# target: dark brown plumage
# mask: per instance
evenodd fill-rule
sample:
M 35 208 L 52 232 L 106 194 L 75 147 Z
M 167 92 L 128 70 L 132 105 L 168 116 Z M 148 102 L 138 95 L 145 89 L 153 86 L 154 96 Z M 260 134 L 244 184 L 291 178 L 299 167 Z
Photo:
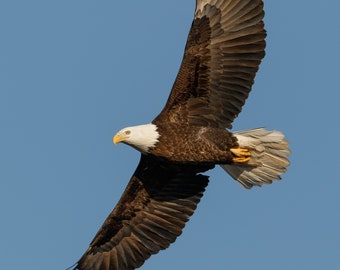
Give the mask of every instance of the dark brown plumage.
M 219 165 L 244 187 L 249 188 L 278 180 L 289 164 L 287 157 L 290 153 L 287 142 L 281 132 L 256 129 L 233 133 L 225 130 L 232 127 L 232 123 L 241 110 L 254 82 L 254 78 L 264 54 L 265 40 L 263 2 L 259 0 L 196 0 L 195 15 L 188 38 L 181 66 L 167 102 L 163 110 L 150 124 L 126 128 L 114 135 L 114 143 L 122 142 L 133 147 L 142 153 L 140 162 L 119 202 L 107 219 L 74 269 L 85 270 L 124 270 L 138 268 L 153 254 L 168 247 L 182 232 L 183 228 L 197 206 L 208 183 L 208 177 L 200 174 Z
M 195 17 L 190 31 L 182 63 L 171 93 L 165 107 L 156 120 L 176 122 L 186 122 L 192 125 L 232 128 L 231 123 L 240 112 L 250 91 L 260 63 L 265 54 L 265 34 L 263 19 L 264 14 L 262 0 L 225 0 L 224 1 L 196 1 L 196 9 Z M 211 2 L 217 3 L 214 5 L 208 4 Z M 198 9 L 202 5 L 203 9 Z
M 161 135 L 162 134 L 166 134 L 166 136 L 160 136 L 154 148 L 150 149 L 150 154 L 174 163 L 202 163 L 214 165 L 217 163 L 220 164 L 232 164 L 233 154 L 227 150 L 238 146 L 237 140 L 231 133 L 224 129 L 211 127 L 193 126 L 186 124 L 181 124 L 169 122 L 163 122 L 155 121 L 153 122 L 157 127 Z
M 79 261 L 76 269 L 134 269 L 142 265 L 146 259 L 160 250 L 168 247 L 180 235 L 185 224 L 196 208 L 208 183 L 208 177 L 199 174 L 195 171 L 189 170 L 178 166 L 170 168 L 157 159 L 142 156 L 138 166 L 118 204 L 106 220 L 91 243 L 88 249 Z

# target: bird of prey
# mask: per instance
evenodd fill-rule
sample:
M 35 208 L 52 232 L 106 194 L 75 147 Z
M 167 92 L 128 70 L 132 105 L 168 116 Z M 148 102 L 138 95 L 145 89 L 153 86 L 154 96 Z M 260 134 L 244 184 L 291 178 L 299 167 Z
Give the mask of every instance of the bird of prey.
M 280 131 L 269 131 L 262 128 L 252 129 L 239 132 L 230 132 L 233 120 L 238 116 L 254 82 L 254 77 L 265 54 L 265 39 L 263 1 L 259 0 L 196 0 L 194 17 L 188 37 L 181 66 L 165 106 L 158 116 L 148 124 L 124 128 L 113 137 L 113 143 L 124 143 L 138 150 L 141 154 L 140 161 L 121 198 L 96 235 L 87 250 L 77 263 L 74 269 L 85 270 L 123 270 L 139 268 L 150 256 L 168 247 L 181 233 L 186 223 L 196 208 L 208 183 L 208 176 L 201 174 L 219 165 L 246 189 L 279 180 L 289 164 L 288 157 L 290 153 L 287 140 Z

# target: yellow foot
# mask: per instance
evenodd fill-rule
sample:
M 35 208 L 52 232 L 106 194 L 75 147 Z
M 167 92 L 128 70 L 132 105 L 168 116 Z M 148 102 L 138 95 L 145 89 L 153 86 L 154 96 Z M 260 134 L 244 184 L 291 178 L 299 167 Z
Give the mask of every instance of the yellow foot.
M 233 162 L 238 163 L 244 163 L 249 161 L 251 155 L 248 149 L 244 148 L 237 147 L 239 148 L 231 148 L 230 150 L 234 156 L 233 158 Z
M 250 159 L 250 157 L 235 157 L 232 159 L 234 163 L 245 163 L 249 161 Z

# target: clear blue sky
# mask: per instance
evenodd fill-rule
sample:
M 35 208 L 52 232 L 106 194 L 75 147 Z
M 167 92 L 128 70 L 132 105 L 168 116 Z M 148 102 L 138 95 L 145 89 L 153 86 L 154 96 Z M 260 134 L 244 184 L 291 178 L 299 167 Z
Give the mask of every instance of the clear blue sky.
M 38 269 L 61 270 L 73 264 L 83 253 L 106 217 L 119 199 L 138 162 L 139 153 L 123 145 L 113 146 L 111 136 L 122 127 L 150 122 L 163 107 L 180 64 L 187 34 L 191 23 L 195 1 L 174 0 L 170 1 L 78 1 L 29 1 L 18 0 L 0 2 L 0 229 L 0 269 Z M 278 270 L 289 269 L 340 269 L 340 161 L 339 148 L 340 124 L 339 120 L 340 76 L 340 1 L 328 1 L 271 1 L 265 0 L 267 39 L 267 55 L 258 73 L 252 93 L 239 117 L 234 124 L 234 130 L 263 126 L 284 131 L 292 146 L 291 166 L 281 182 L 248 191 L 244 189 L 219 168 L 209 172 L 210 184 L 197 210 L 182 234 L 170 248 L 150 258 L 141 269 L 155 270 L 186 269 Z

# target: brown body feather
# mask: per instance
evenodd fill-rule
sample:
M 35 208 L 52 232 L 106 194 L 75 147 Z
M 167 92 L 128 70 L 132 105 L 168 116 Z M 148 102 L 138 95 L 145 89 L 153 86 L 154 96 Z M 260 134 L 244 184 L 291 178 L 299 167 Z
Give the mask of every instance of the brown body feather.
M 231 164 L 233 156 L 229 149 L 238 146 L 237 140 L 231 133 L 224 129 L 211 127 L 197 126 L 192 126 L 180 123 L 165 122 L 160 122 L 154 121 L 153 123 L 157 125 L 160 136 L 157 143 L 153 149 L 150 149 L 150 154 L 174 163 L 189 163 L 198 165 L 202 163 L 209 164 Z

